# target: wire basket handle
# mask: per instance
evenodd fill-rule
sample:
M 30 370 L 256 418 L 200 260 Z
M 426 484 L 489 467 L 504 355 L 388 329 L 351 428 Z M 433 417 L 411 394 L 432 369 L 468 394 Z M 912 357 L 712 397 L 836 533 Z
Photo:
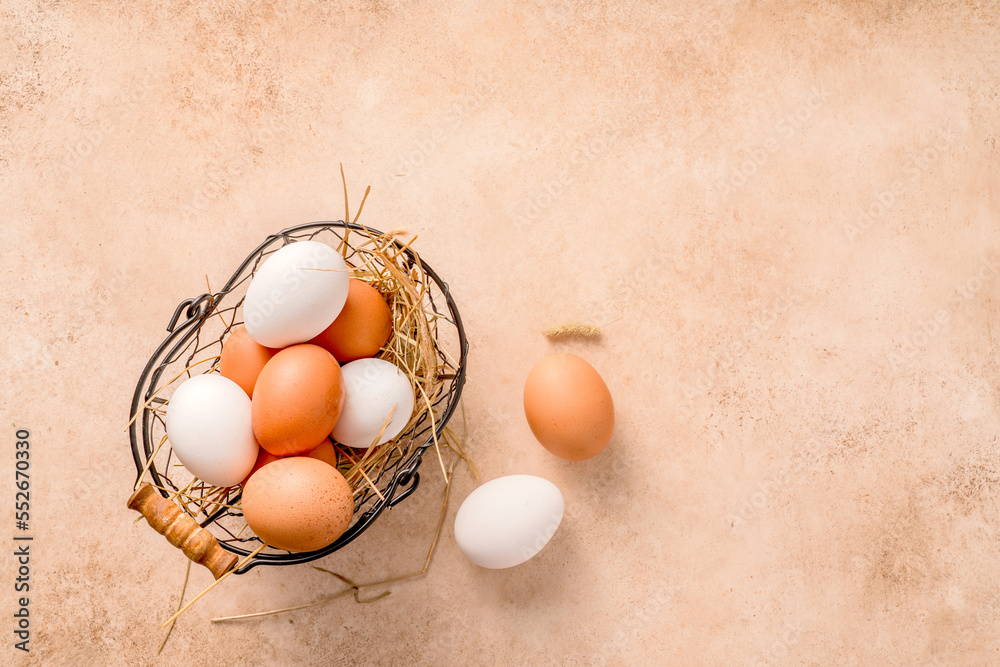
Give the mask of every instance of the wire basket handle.
M 186 299 L 179 304 L 175 310 L 167 327 L 168 332 L 173 332 L 185 308 L 188 319 L 184 322 L 184 326 L 188 326 L 195 321 L 201 319 L 214 305 L 214 296 L 206 293 L 194 298 L 190 298 Z
M 208 568 L 217 580 L 221 577 L 237 563 L 237 556 L 223 549 L 213 535 L 199 525 L 193 518 L 182 511 L 177 504 L 158 494 L 152 485 L 147 483 L 142 485 L 129 499 L 127 504 L 128 508 L 140 512 L 157 532 L 165 536 L 172 545 L 180 549 L 191 560 Z

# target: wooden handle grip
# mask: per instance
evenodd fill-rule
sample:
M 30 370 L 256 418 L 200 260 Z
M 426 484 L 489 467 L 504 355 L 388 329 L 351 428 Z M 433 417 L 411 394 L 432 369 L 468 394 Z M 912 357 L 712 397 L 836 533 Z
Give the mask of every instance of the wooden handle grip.
M 191 560 L 208 568 L 217 580 L 221 577 L 237 563 L 237 556 L 223 549 L 213 535 L 198 525 L 196 520 L 184 512 L 173 502 L 159 494 L 150 484 L 146 483 L 133 493 L 127 504 L 128 508 L 140 512 L 154 530 L 165 536 L 170 544 L 180 549 Z

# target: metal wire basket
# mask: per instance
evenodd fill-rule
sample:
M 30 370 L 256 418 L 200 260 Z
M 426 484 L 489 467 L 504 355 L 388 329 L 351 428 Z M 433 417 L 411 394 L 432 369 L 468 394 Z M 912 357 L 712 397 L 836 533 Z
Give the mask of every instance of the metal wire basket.
M 308 223 L 289 228 L 270 236 L 246 258 L 219 292 L 186 299 L 177 306 L 167 326 L 168 335 L 152 355 L 141 374 L 131 404 L 129 437 L 139 481 L 147 476 L 163 498 L 171 498 L 182 510 L 217 539 L 222 548 L 238 556 L 247 557 L 263 543 L 249 531 L 238 507 L 241 487 L 231 487 L 222 497 L 204 498 L 206 490 L 189 489 L 184 496 L 176 495 L 192 477 L 178 462 L 167 442 L 163 408 L 173 387 L 188 377 L 209 370 L 212 364 L 196 363 L 221 353 L 222 342 L 232 328 L 242 323 L 241 308 L 249 282 L 263 261 L 271 254 L 289 243 L 305 240 L 321 241 L 343 252 L 348 265 L 354 266 L 362 251 L 351 242 L 384 235 L 379 231 L 353 223 L 339 221 Z M 464 384 L 468 344 L 460 316 L 447 284 L 411 250 L 393 239 L 407 270 L 421 274 L 427 286 L 422 302 L 429 321 L 439 369 L 440 390 L 431 398 L 434 420 L 427 412 L 394 440 L 396 449 L 371 486 L 378 488 L 382 497 L 369 488 L 355 498 L 354 516 L 348 530 L 331 545 L 314 552 L 294 553 L 267 547 L 234 571 L 243 574 L 258 565 L 286 565 L 309 562 L 339 550 L 363 533 L 385 509 L 396 505 L 417 490 L 422 453 L 441 435 L 458 403 Z

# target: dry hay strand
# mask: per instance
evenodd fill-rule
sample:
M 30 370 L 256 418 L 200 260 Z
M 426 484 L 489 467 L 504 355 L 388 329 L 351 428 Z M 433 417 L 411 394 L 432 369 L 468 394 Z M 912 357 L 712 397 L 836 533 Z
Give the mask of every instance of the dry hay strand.
M 338 592 L 315 601 L 299 605 L 266 611 L 212 618 L 210 622 L 215 623 L 250 619 L 281 614 L 319 606 L 353 593 L 356 603 L 370 603 L 387 597 L 392 592 L 387 590 L 373 597 L 365 599 L 360 598 L 361 591 L 369 588 L 386 586 L 425 575 L 428 571 L 438 544 L 448 509 L 452 482 L 457 462 L 462 459 L 455 457 L 446 471 L 445 484 L 442 500 L 442 505 L 432 539 L 422 568 L 414 572 L 371 583 L 358 584 L 342 575 L 321 567 L 313 566 L 317 570 L 331 575 L 348 586 Z
M 543 331 L 544 335 L 549 338 L 577 337 L 592 338 L 597 337 L 601 335 L 601 327 L 596 325 L 583 323 L 569 323 L 548 328 Z

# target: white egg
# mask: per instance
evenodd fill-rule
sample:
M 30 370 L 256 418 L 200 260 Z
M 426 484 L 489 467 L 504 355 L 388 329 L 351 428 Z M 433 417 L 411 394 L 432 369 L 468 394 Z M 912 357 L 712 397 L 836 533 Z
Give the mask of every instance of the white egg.
M 268 257 L 258 269 L 248 289 L 243 305 L 243 314 L 247 333 L 258 343 L 266 347 L 281 348 L 310 340 L 326 329 L 340 313 L 346 301 L 349 288 L 349 270 L 342 256 L 326 244 L 314 241 L 301 241 L 286 245 Z
M 165 425 L 173 452 L 184 466 L 194 475 L 207 483 L 217 486 L 232 486 L 240 483 L 252 469 L 258 453 L 258 444 L 254 436 L 251 419 L 251 402 L 245 391 L 231 380 L 214 373 L 195 376 L 183 382 L 174 392 L 167 405 Z
M 485 568 L 496 569 L 506 568 L 521 564 L 536 555 L 549 541 L 559 526 L 564 513 L 564 499 L 558 488 L 547 480 L 531 475 L 513 475 L 495 479 L 480 486 L 465 499 L 456 516 L 454 531 L 456 541 L 463 554 L 472 562 Z
M 391 440 L 400 434 L 412 416 L 414 405 L 414 391 L 408 379 L 394 364 L 381 359 L 366 358 L 356 360 L 346 364 L 341 368 L 345 390 L 345 401 L 339 418 L 331 434 L 334 440 L 349 447 L 364 449 L 372 446 L 391 412 L 392 417 L 377 444 L 382 444 Z

